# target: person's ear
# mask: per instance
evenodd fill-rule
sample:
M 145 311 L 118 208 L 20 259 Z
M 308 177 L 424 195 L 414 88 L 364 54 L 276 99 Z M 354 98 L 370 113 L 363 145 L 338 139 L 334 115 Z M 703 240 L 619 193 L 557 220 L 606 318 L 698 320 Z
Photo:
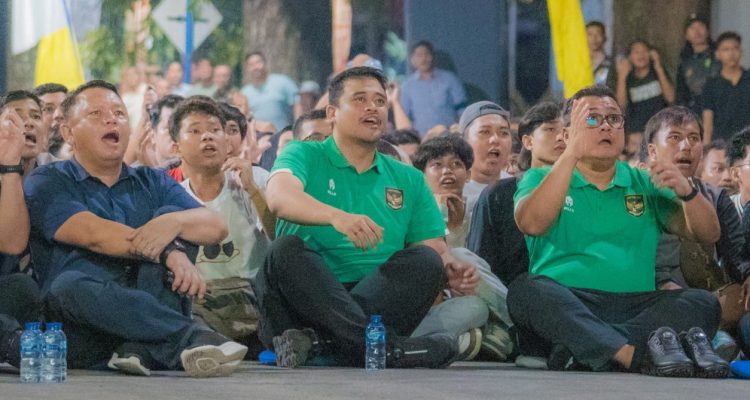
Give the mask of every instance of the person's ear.
M 656 145 L 655 145 L 652 143 L 648 143 L 647 146 L 648 156 L 650 161 L 656 161 L 657 157 L 656 150 Z
M 527 150 L 532 151 L 533 149 L 533 139 L 531 135 L 523 135 L 521 139 L 523 147 Z

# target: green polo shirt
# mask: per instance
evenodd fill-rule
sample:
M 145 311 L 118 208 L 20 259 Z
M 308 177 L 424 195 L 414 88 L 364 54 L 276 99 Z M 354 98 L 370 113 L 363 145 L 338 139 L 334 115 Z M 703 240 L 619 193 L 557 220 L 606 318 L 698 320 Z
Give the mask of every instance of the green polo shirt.
M 355 282 L 370 274 L 396 252 L 413 243 L 444 236 L 447 228 L 421 171 L 377 152 L 372 167 L 360 173 L 344 158 L 332 136 L 322 142 L 291 141 L 276 160 L 270 176 L 283 171 L 290 172 L 302 182 L 305 192 L 321 202 L 349 213 L 366 215 L 384 229 L 383 242 L 374 249 L 363 251 L 355 247 L 349 239 L 329 225 L 325 226 L 300 225 L 280 218 L 277 224 L 277 236 L 288 235 L 299 235 L 311 249 L 321 254 L 327 265 L 341 282 Z
M 668 220 L 682 205 L 671 190 L 656 188 L 647 172 L 632 168 L 618 160 L 614 178 L 606 190 L 601 190 L 585 180 L 578 170 L 574 170 L 569 190 L 558 218 L 542 236 L 526 236 L 530 262 L 530 273 L 547 276 L 568 287 L 595 289 L 612 292 L 635 292 L 655 290 L 655 254 L 660 234 L 666 230 Z M 552 167 L 529 169 L 519 184 L 513 200 L 516 205 L 536 188 L 550 171 Z

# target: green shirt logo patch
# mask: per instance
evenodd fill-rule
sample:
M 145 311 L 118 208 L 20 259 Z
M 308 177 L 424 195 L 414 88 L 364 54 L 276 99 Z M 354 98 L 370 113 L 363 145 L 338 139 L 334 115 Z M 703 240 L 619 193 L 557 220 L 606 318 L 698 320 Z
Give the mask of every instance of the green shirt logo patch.
M 403 206 L 403 190 L 394 188 L 390 188 L 386 187 L 385 190 L 385 196 L 386 204 L 391 208 L 395 210 L 400 210 Z
M 632 215 L 636 217 L 640 217 L 644 213 L 645 207 L 644 199 L 642 194 L 636 195 L 625 195 L 625 204 L 627 212 Z

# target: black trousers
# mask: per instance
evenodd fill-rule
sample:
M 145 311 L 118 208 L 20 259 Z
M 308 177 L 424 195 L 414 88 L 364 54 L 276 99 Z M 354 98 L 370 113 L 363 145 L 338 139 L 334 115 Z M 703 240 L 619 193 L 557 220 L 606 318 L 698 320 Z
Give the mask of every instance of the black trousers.
M 395 336 L 409 336 L 425 316 L 445 283 L 445 278 L 441 257 L 432 249 L 425 246 L 413 246 L 395 253 L 373 273 L 359 282 L 345 285 L 339 282 L 326 265 L 322 256 L 307 247 L 298 236 L 286 236 L 275 239 L 263 265 L 256 278 L 255 287 L 261 314 L 260 338 L 265 346 L 272 348 L 272 338 L 289 329 L 313 328 L 321 337 L 332 341 L 334 350 L 340 359 L 362 360 L 365 348 L 364 332 L 369 322 L 369 314 L 381 314 L 387 330 L 387 337 L 391 339 Z
M 26 322 L 39 321 L 41 314 L 41 304 L 40 294 L 38 286 L 30 276 L 23 274 L 12 274 L 10 275 L 0 276 L 0 338 L 5 333 L 14 331 L 19 328 Z
M 536 275 L 519 276 L 510 286 L 507 301 L 510 314 L 518 329 L 522 353 L 546 356 L 553 345 L 563 345 L 569 349 L 577 361 L 595 370 L 607 370 L 612 358 L 624 345 L 629 344 L 636 348 L 631 370 L 638 371 L 647 353 L 647 342 L 649 334 L 660 327 L 667 326 L 679 333 L 695 326 L 701 327 L 710 338 L 714 336 L 720 320 L 720 306 L 718 300 L 708 291 L 696 289 L 673 290 L 627 293 L 616 293 L 566 287 L 547 277 Z

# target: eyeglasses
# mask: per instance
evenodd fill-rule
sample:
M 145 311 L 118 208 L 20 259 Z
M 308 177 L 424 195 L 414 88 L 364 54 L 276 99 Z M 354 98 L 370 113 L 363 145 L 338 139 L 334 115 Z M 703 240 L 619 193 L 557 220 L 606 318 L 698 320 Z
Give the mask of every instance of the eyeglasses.
M 204 254 L 207 259 L 210 260 L 216 259 L 222 251 L 227 257 L 231 257 L 234 252 L 234 245 L 231 241 L 222 245 L 216 244 L 204 247 Z
M 615 129 L 619 129 L 623 127 L 624 123 L 624 116 L 621 114 L 612 114 L 604 115 L 596 113 L 591 113 L 586 118 L 586 122 L 587 126 L 591 128 L 595 128 L 599 127 L 603 124 L 605 120 L 611 128 Z

